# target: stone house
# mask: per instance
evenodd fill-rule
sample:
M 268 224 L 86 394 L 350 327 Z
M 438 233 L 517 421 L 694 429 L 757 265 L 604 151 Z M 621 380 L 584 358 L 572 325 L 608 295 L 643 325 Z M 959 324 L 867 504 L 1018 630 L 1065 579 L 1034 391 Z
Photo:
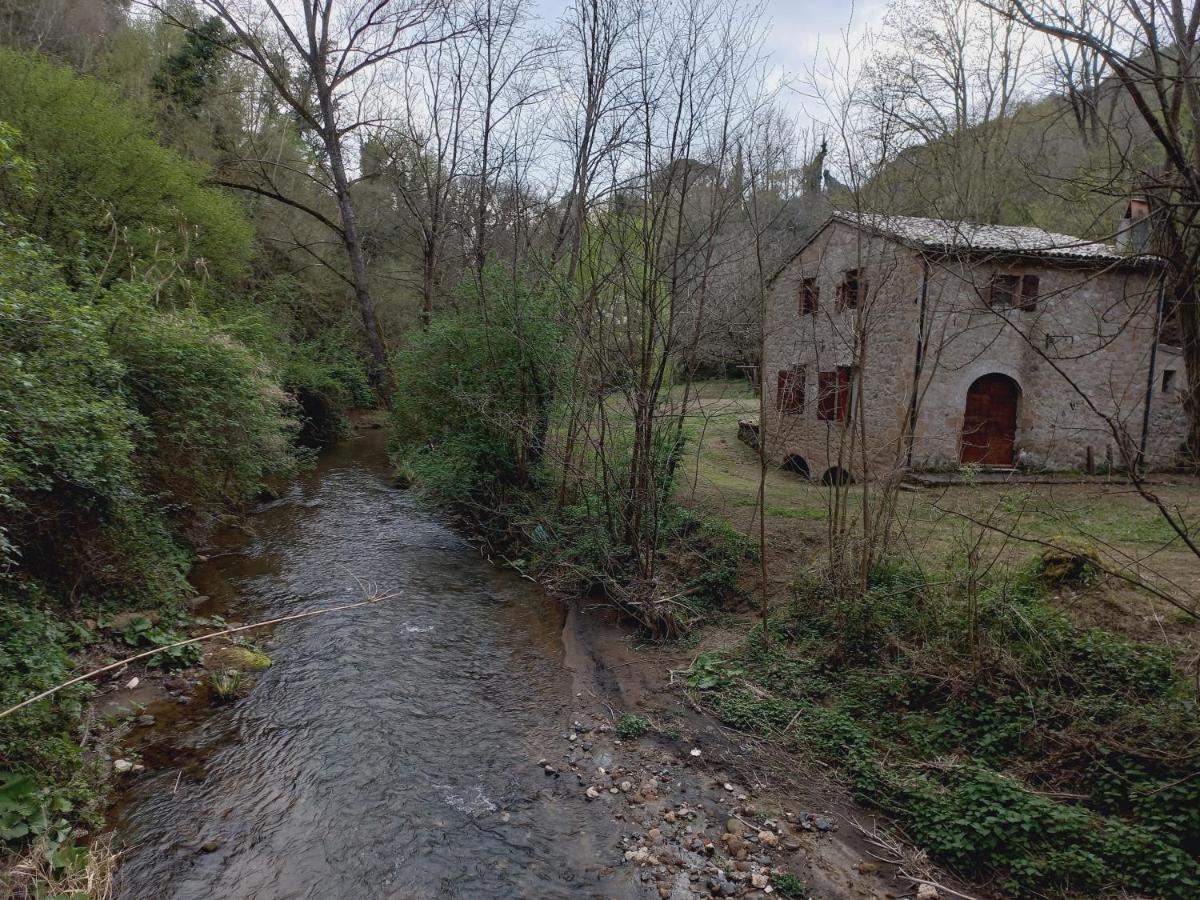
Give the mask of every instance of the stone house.
M 1181 391 L 1185 375 L 1180 350 L 1162 343 L 1160 272 L 1155 257 L 1123 253 L 1116 247 L 1028 227 L 995 226 L 906 217 L 836 213 L 776 272 L 768 292 L 762 367 L 768 412 L 763 430 L 768 454 L 777 462 L 813 478 L 877 477 L 903 469 L 949 469 L 968 463 L 1001 468 L 1018 466 L 1047 470 L 1120 468 L 1125 459 L 1141 459 L 1149 468 L 1171 465 L 1186 433 Z

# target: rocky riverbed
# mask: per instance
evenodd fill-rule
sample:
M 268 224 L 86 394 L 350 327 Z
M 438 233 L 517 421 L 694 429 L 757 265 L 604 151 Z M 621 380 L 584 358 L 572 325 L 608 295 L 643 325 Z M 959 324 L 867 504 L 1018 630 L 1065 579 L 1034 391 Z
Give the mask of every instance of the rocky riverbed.
M 555 783 L 555 792 L 592 807 L 593 814 L 612 818 L 623 865 L 636 870 L 636 879 L 663 900 L 687 900 L 698 897 L 915 896 L 923 886 L 894 880 L 893 868 L 866 854 L 854 866 L 846 867 L 846 842 L 837 834 L 844 827 L 835 811 L 801 809 L 773 797 L 760 797 L 722 763 L 732 749 L 719 740 L 710 742 L 696 735 L 667 738 L 659 734 L 620 738 L 612 716 L 594 713 L 571 719 L 548 754 L 531 762 Z M 925 885 L 922 900 L 937 898 L 937 889 Z M 853 852 L 864 852 L 865 845 L 859 844 Z

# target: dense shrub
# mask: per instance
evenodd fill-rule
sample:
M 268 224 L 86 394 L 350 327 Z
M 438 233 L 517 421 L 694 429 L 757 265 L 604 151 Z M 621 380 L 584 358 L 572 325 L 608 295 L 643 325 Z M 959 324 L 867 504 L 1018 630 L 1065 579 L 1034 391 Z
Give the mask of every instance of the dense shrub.
M 739 563 L 753 555 L 753 543 L 721 521 L 696 516 L 673 503 L 674 472 L 684 446 L 684 433 L 666 423 L 654 429 L 646 448 L 653 462 L 648 491 L 633 485 L 634 426 L 621 393 L 614 394 L 605 415 L 603 459 L 596 448 L 575 448 L 575 470 L 567 477 L 545 458 L 545 446 L 567 430 L 566 420 L 589 413 L 559 407 L 558 395 L 570 396 L 575 373 L 568 370 L 557 296 L 550 287 L 537 291 L 499 266 L 487 267 L 481 293 L 473 278 L 463 283 L 458 312 L 440 315 L 395 358 L 396 400 L 391 423 L 392 455 L 398 469 L 431 502 L 452 511 L 510 554 L 515 566 L 562 590 L 606 596 L 618 602 L 653 634 L 678 635 L 707 609 L 735 594 Z M 669 572 L 666 578 L 647 578 L 646 571 Z
M 96 600 L 118 592 L 123 602 L 155 602 L 179 592 L 182 559 L 168 526 L 189 525 L 253 493 L 267 474 L 285 472 L 291 463 L 284 395 L 274 386 L 261 361 L 195 313 L 154 311 L 144 286 L 122 282 L 107 290 L 95 284 L 76 292 L 67 285 L 53 253 L 31 238 L 0 233 L 0 472 L 0 523 L 13 576 L 27 575 Z
M 124 284 L 107 293 L 101 312 L 111 353 L 123 365 L 122 394 L 142 419 L 136 450 L 146 492 L 170 499 L 172 515 L 194 521 L 252 496 L 267 475 L 286 473 L 290 467 L 291 401 L 275 382 L 275 376 L 260 357 L 223 333 L 200 314 L 189 311 L 154 312 L 142 287 Z
M 252 249 L 252 230 L 239 204 L 225 192 L 203 185 L 204 171 L 160 145 L 152 136 L 150 125 L 109 86 L 34 54 L 0 48 L 0 118 L 20 133 L 17 152 L 32 165 L 34 190 L 20 190 L 0 173 L 0 204 L 9 222 L 19 218 L 24 228 L 61 253 L 72 279 L 79 273 L 100 273 L 108 280 L 152 273 L 169 296 L 192 296 L 210 278 L 223 278 L 244 271 Z
M 555 320 L 553 296 L 537 293 L 498 265 L 486 268 L 482 294 L 471 279 L 462 285 L 458 311 L 437 317 L 428 330 L 412 337 L 395 359 L 396 401 L 392 418 L 392 452 L 401 468 L 433 502 L 470 514 L 479 503 L 494 510 L 509 491 L 530 489 L 542 473 L 542 449 L 550 422 L 554 376 L 561 353 L 561 336 Z
M 0 230 L 0 709 L 63 681 L 74 666 L 71 657 L 94 638 L 79 622 L 108 608 L 179 609 L 184 592 L 189 530 L 256 492 L 265 477 L 287 473 L 292 466 L 290 405 L 265 360 L 200 312 L 158 302 L 162 279 L 104 277 L 79 255 L 66 267 L 59 252 L 17 226 L 24 216 L 8 214 Z M 65 814 L 86 815 L 94 807 L 77 739 L 83 687 L 35 703 L 0 722 L 0 839 L 19 842 L 42 834 L 57 842 Z M 19 133 L 0 128 L 0 200 L 37 203 L 42 183 L 37 167 L 17 152 Z M 132 646 L 169 644 L 173 634 L 158 625 L 126 637 Z M 195 662 L 195 649 L 152 658 L 165 666 Z

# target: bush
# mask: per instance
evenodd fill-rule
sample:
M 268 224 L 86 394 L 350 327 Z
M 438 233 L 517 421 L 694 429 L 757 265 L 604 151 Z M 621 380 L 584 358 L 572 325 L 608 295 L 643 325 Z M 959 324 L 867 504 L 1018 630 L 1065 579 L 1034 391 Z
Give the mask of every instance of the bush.
M 122 391 L 130 407 L 138 411 L 142 424 L 136 449 L 145 489 L 152 496 L 171 497 L 171 516 L 179 522 L 207 524 L 204 518 L 254 496 L 267 476 L 288 475 L 294 462 L 290 443 L 296 423 L 288 416 L 293 406 L 262 359 L 192 311 L 157 313 L 147 303 L 144 287 L 129 285 L 110 292 L 101 310 L 111 354 L 123 365 Z
M 228 278 L 244 272 L 251 250 L 252 230 L 239 204 L 223 191 L 203 185 L 204 171 L 160 145 L 152 136 L 151 126 L 110 87 L 32 53 L 0 48 L 0 118 L 21 134 L 16 149 L 28 163 L 34 189 L 21 189 L 0 167 L 0 203 L 10 224 L 17 222 L 57 250 L 68 263 L 71 277 L 100 273 L 110 282 L 134 272 L 151 275 L 167 293 L 186 298 L 205 291 L 208 278 Z M 121 265 L 109 266 L 115 248 Z
M 644 735 L 649 731 L 650 726 L 648 720 L 635 714 L 625 713 L 616 724 L 616 732 L 620 738 L 627 740 L 635 739 Z
M 186 591 L 187 539 L 221 511 L 255 494 L 264 478 L 291 470 L 289 405 L 266 361 L 196 310 L 171 310 L 158 295 L 180 258 L 172 257 L 153 280 L 120 280 L 109 270 L 91 270 L 86 221 L 68 236 L 41 229 L 72 249 L 69 267 L 49 245 L 16 227 L 60 201 L 83 216 L 97 210 L 98 197 L 59 197 L 43 169 L 16 153 L 13 130 L 0 127 L 0 344 L 0 709 L 67 680 L 75 653 L 92 637 L 74 623 L 111 607 L 177 609 Z M 89 689 L 83 686 L 58 693 L 0 721 L 0 768 L 12 776 L 6 782 L 5 834 L 18 841 L 36 836 L 56 847 L 59 819 L 91 815 L 96 806 L 78 742 L 81 704 Z M 43 76 L 67 94 L 79 87 L 69 74 L 0 50 L 0 72 L 28 79 L 32 95 L 40 95 Z M 141 180 L 176 172 L 175 161 L 151 158 L 140 170 L 133 140 L 115 156 Z M 145 622 L 125 636 L 132 646 L 163 646 L 179 638 L 174 632 Z M 168 650 L 151 658 L 151 664 L 188 665 L 199 656 L 194 646 Z M 127 186 L 85 166 L 91 192 Z M 150 184 L 139 187 L 153 202 L 166 202 L 174 187 Z M 49 154 L 56 147 L 48 124 L 29 145 Z M 13 85 L 0 74 L 0 109 L 13 100 Z M 57 813 L 43 824 L 42 807 Z
M 41 579 L 48 587 L 149 606 L 180 595 L 185 558 L 169 527 L 201 525 L 218 510 L 252 495 L 267 475 L 286 473 L 292 464 L 285 398 L 258 357 L 225 336 L 197 313 L 155 311 L 149 304 L 148 287 L 123 282 L 106 291 L 93 283 L 76 292 L 67 285 L 53 253 L 32 239 L 0 232 L 0 395 L 0 529 L 6 561 L 20 565 L 16 575 Z
M 396 398 L 391 425 L 393 459 L 432 502 L 472 515 L 479 504 L 493 510 L 503 507 L 502 497 L 534 486 L 541 472 L 541 452 L 550 422 L 553 378 L 561 352 L 560 331 L 555 323 L 553 297 L 534 293 L 525 283 L 494 264 L 485 269 L 482 295 L 468 279 L 461 288 L 460 312 L 438 316 L 427 331 L 412 337 L 407 347 L 395 358 Z
M 1038 560 L 1037 567 L 1039 575 L 1048 583 L 1055 586 L 1063 586 L 1068 585 L 1081 586 L 1096 582 L 1102 573 L 1103 567 L 1099 552 L 1092 546 L 1070 541 L 1061 537 L 1052 538 L 1049 542 L 1055 545 L 1043 551 Z
M 33 589 L 10 585 L 0 588 L 0 708 L 6 709 L 67 679 L 71 670 L 70 651 L 80 646 L 86 635 L 45 609 L 43 597 Z M 70 781 L 78 768 L 80 751 L 74 740 L 74 726 L 80 714 L 83 700 L 92 692 L 90 685 L 80 685 L 38 702 L 0 720 L 0 768 L 24 770 L 50 780 Z

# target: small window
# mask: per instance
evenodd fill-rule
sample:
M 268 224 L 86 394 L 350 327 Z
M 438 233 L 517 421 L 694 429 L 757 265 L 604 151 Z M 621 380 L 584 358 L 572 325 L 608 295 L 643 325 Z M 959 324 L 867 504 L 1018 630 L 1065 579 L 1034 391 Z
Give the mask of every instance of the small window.
M 1034 274 L 1024 274 L 1021 279 L 1021 288 L 1018 309 L 1025 311 L 1035 311 L 1039 297 L 1040 283 L 1039 276 Z
M 818 420 L 845 422 L 848 417 L 850 403 L 851 373 L 850 367 L 839 367 L 835 370 L 818 373 L 818 401 L 817 416 Z
M 995 309 L 1009 309 L 1016 306 L 1021 286 L 1021 280 L 1019 276 L 1008 274 L 994 274 L 991 280 L 989 294 L 988 305 Z
M 1167 393 L 1174 392 L 1176 385 L 1176 370 L 1167 369 L 1163 371 L 1162 384 L 1162 392 Z
M 818 308 L 819 296 L 819 289 L 816 277 L 806 277 L 801 280 L 799 295 L 799 315 L 815 314 Z
M 860 296 L 864 291 L 865 286 L 860 283 L 859 270 L 851 269 L 844 272 L 842 280 L 837 289 L 837 308 L 842 309 L 856 309 L 859 303 Z
M 778 374 L 777 387 L 777 408 L 782 412 L 788 414 L 798 414 L 803 412 L 805 397 L 805 369 L 801 367 L 795 367 L 791 369 L 780 370 Z

